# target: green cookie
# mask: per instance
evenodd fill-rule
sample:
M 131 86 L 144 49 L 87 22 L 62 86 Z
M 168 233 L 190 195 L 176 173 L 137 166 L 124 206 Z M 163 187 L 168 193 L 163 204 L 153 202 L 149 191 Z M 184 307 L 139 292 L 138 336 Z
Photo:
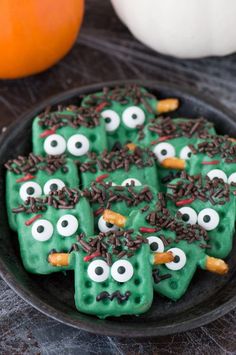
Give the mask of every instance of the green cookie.
M 151 94 L 145 89 L 136 85 L 129 85 L 122 87 L 117 87 L 113 89 L 104 88 L 102 92 L 94 93 L 84 98 L 81 106 L 92 107 L 101 112 L 101 114 L 106 124 L 106 129 L 108 137 L 108 142 L 109 148 L 112 148 L 115 143 L 118 142 L 124 145 L 129 142 L 133 142 L 137 135 L 137 128 L 148 123 L 151 117 L 153 119 L 160 109 L 160 103 L 155 96 Z M 173 99 L 174 105 L 165 111 L 170 111 L 177 108 L 178 104 L 178 100 Z
M 217 257 L 224 258 L 231 252 L 235 227 L 235 198 L 230 192 L 229 185 L 218 179 L 210 180 L 207 176 L 205 179 L 202 175 L 192 176 L 188 176 L 184 172 L 180 179 L 175 179 L 168 185 L 167 194 L 169 198 L 168 207 L 171 211 L 188 224 L 198 224 L 207 231 L 209 237 L 208 248 L 208 254 Z
M 89 188 L 83 190 L 83 194 L 89 202 L 93 211 L 94 211 L 95 233 L 103 232 L 107 232 L 120 229 L 118 227 L 111 223 L 105 221 L 102 214 L 103 214 L 104 210 L 109 209 L 117 213 L 129 216 L 132 211 L 140 211 L 144 219 L 150 209 L 154 211 L 158 198 L 156 189 L 146 186 L 132 186 L 128 187 L 124 186 L 111 186 L 111 184 L 99 183 L 93 182 Z
M 8 169 L 6 176 L 6 201 L 9 225 L 14 230 L 16 230 L 16 215 L 12 213 L 12 209 L 24 201 L 29 197 L 39 197 L 42 195 L 46 195 L 53 189 L 55 190 L 60 189 L 64 186 L 73 187 L 79 187 L 79 179 L 76 166 L 72 160 L 64 158 L 66 156 L 54 156 L 44 157 L 35 155 L 31 153 L 26 157 L 20 156 L 15 159 L 8 161 L 4 166 Z
M 145 126 L 139 129 L 139 133 L 134 143 L 144 147 L 151 147 L 157 159 L 158 169 L 158 173 L 163 191 L 166 189 L 164 185 L 174 178 L 178 170 L 171 170 L 165 167 L 164 159 L 171 158 L 178 158 L 188 160 L 192 154 L 189 144 L 193 144 L 202 136 L 209 134 L 215 134 L 213 124 L 202 118 L 196 119 L 177 118 L 173 119 L 168 117 L 162 117 L 155 120 L 151 120 L 151 122 Z
M 128 146 L 121 149 L 109 152 L 106 150 L 98 156 L 93 156 L 91 160 L 87 160 L 79 166 L 81 174 L 82 187 L 89 187 L 92 181 L 103 181 L 107 183 L 111 182 L 114 185 L 122 185 L 124 186 L 134 184 L 132 185 L 138 186 L 147 184 L 152 187 L 159 189 L 158 176 L 154 158 L 155 158 L 154 154 L 147 148 L 143 149 L 137 147 L 132 151 L 128 149 Z
M 95 152 L 98 153 L 107 148 L 107 141 L 104 121 L 102 120 L 100 115 L 92 109 L 70 106 L 66 108 L 58 109 L 58 111 L 50 112 L 46 111 L 34 119 L 33 126 L 33 153 L 41 155 L 57 155 L 65 153 L 74 160 L 83 161 L 87 158 L 87 154 Z
M 226 183 L 230 184 L 231 190 L 235 192 L 236 180 L 236 143 L 226 136 L 212 136 L 214 137 L 209 137 L 203 140 L 198 140 L 195 145 L 191 148 L 192 152 L 191 159 L 188 161 L 186 163 L 185 169 L 189 175 L 196 175 L 200 173 L 203 175 L 207 175 L 211 180 L 215 178 L 222 179 Z
M 75 275 L 75 303 L 78 310 L 84 313 L 97 315 L 100 318 L 105 318 L 109 316 L 136 315 L 143 313 L 149 309 L 152 303 L 153 295 L 152 270 L 149 246 L 143 238 L 126 230 L 126 233 L 122 232 L 110 232 L 106 234 L 102 233 L 96 237 L 88 238 L 83 238 L 79 241 L 80 251 L 72 254 L 73 260 Z
M 44 198 L 33 198 L 29 197 L 24 204 L 13 210 L 17 215 L 16 219 L 18 236 L 22 261 L 26 270 L 35 274 L 47 274 L 58 271 L 67 270 L 69 267 L 53 267 L 48 261 L 49 252 L 67 252 L 71 250 L 76 242 L 78 234 L 85 233 L 92 236 L 94 232 L 93 225 L 93 216 L 89 204 L 85 198 L 81 196 L 80 190 L 71 189 L 64 187 L 62 190 L 54 191 Z

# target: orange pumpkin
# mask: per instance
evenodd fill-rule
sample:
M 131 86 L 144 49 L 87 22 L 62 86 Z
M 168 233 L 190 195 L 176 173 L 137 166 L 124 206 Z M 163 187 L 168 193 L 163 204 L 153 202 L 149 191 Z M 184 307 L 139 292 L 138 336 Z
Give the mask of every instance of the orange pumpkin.
M 40 72 L 50 67 L 62 58 L 71 48 L 76 39 L 79 30 L 81 25 L 84 9 L 84 0 L 0 0 L 0 78 L 5 79 L 23 77 Z

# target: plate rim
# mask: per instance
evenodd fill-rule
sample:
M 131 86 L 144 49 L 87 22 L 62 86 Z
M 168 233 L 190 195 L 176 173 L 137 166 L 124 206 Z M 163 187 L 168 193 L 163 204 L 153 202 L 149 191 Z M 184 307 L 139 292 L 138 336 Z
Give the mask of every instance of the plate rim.
M 88 324 L 91 323 L 78 320 L 74 320 L 61 311 L 56 310 L 36 296 L 29 293 L 25 287 L 18 283 L 14 275 L 8 269 L 0 257 L 0 276 L 14 292 L 30 305 L 45 315 L 50 317 L 59 322 L 75 328 L 99 335 L 124 337 L 143 338 L 152 338 L 152 337 L 169 335 L 186 331 L 205 325 L 228 313 L 236 307 L 236 295 L 226 302 L 209 312 L 189 320 L 183 321 L 180 323 L 176 322 L 170 325 L 152 326 L 147 326 L 146 322 L 143 326 L 134 329 L 128 328 L 129 334 L 127 336 L 127 326 L 123 331 L 119 326 L 117 330 L 108 323 L 97 326 Z M 160 91 L 163 89 L 177 91 L 183 94 L 197 99 L 211 106 L 225 115 L 228 122 L 236 122 L 236 114 L 209 95 L 206 99 L 197 89 L 196 91 L 182 84 L 180 88 L 163 80 L 133 80 L 118 80 L 101 83 L 97 83 L 89 85 L 78 87 L 53 95 L 48 98 L 37 103 L 28 110 L 20 115 L 17 119 L 8 126 L 6 131 L 1 134 L 0 141 L 0 147 L 4 146 L 5 140 L 15 129 L 18 122 L 27 121 L 31 119 L 39 112 L 49 105 L 55 105 L 55 102 L 63 101 L 69 98 L 81 95 L 84 93 L 99 90 L 106 85 L 110 87 L 118 85 L 136 84 L 146 87 L 152 87 L 150 86 L 160 87 Z

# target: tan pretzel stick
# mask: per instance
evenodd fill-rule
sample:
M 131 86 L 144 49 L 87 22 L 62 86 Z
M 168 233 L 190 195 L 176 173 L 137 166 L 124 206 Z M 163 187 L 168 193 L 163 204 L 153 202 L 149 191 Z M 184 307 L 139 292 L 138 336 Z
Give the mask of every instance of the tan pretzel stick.
M 130 143 L 126 144 L 126 146 L 130 151 L 134 151 L 136 149 L 137 145 L 133 143 Z
M 119 227 L 124 227 L 126 223 L 126 217 L 120 214 L 108 209 L 105 209 L 103 213 L 103 219 L 107 222 L 115 225 Z
M 230 137 L 229 139 L 228 137 L 228 140 L 234 143 L 236 142 L 236 138 L 234 138 Z
M 174 256 L 172 252 L 164 252 L 160 253 L 155 253 L 154 255 L 154 259 L 153 264 L 156 265 L 168 263 L 174 261 Z
M 167 158 L 162 161 L 161 164 L 164 168 L 171 169 L 184 170 L 185 166 L 185 160 L 174 157 L 170 158 Z
M 226 274 L 228 272 L 229 268 L 227 264 L 221 259 L 216 258 L 208 256 L 207 257 L 206 262 L 205 269 L 211 272 L 216 273 L 222 275 Z
M 69 254 L 67 253 L 53 253 L 48 256 L 48 262 L 53 266 L 68 266 L 69 264 Z
M 179 106 L 179 100 L 174 98 L 166 98 L 168 99 L 163 99 L 158 101 L 157 106 L 157 112 L 160 113 L 164 113 L 176 110 Z

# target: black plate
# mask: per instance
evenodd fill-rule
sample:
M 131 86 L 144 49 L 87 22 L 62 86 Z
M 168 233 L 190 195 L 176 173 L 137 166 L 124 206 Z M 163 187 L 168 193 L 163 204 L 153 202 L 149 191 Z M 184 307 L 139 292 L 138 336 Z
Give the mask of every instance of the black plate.
M 31 120 L 48 105 L 78 103 L 79 95 L 99 91 L 104 85 L 110 86 L 126 84 L 122 82 L 112 82 L 72 90 L 53 97 L 40 104 L 20 118 L 17 122 L 10 126 L 0 141 L 0 198 L 2 202 L 0 218 L 0 274 L 7 283 L 24 299 L 33 306 L 45 314 L 59 321 L 77 328 L 100 334 L 114 336 L 145 337 L 164 335 L 191 329 L 210 322 L 225 314 L 236 306 L 236 243 L 228 261 L 230 266 L 230 273 L 225 277 L 216 276 L 204 271 L 197 272 L 186 295 L 179 301 L 175 303 L 156 295 L 151 309 L 144 315 L 137 317 L 128 317 L 112 318 L 105 320 L 100 320 L 95 317 L 82 314 L 75 310 L 73 295 L 73 275 L 71 271 L 65 275 L 60 273 L 43 276 L 31 275 L 24 270 L 20 258 L 17 237 L 9 228 L 7 221 L 5 201 L 5 170 L 3 166 L 5 161 L 20 154 L 28 154 L 31 149 Z M 233 114 L 213 100 L 207 100 L 189 91 L 170 86 L 164 83 L 150 82 L 136 82 L 144 86 L 160 98 L 171 96 L 178 97 L 181 101 L 180 109 L 171 115 L 194 117 L 203 116 L 215 123 L 218 133 L 236 136 L 236 119 Z

